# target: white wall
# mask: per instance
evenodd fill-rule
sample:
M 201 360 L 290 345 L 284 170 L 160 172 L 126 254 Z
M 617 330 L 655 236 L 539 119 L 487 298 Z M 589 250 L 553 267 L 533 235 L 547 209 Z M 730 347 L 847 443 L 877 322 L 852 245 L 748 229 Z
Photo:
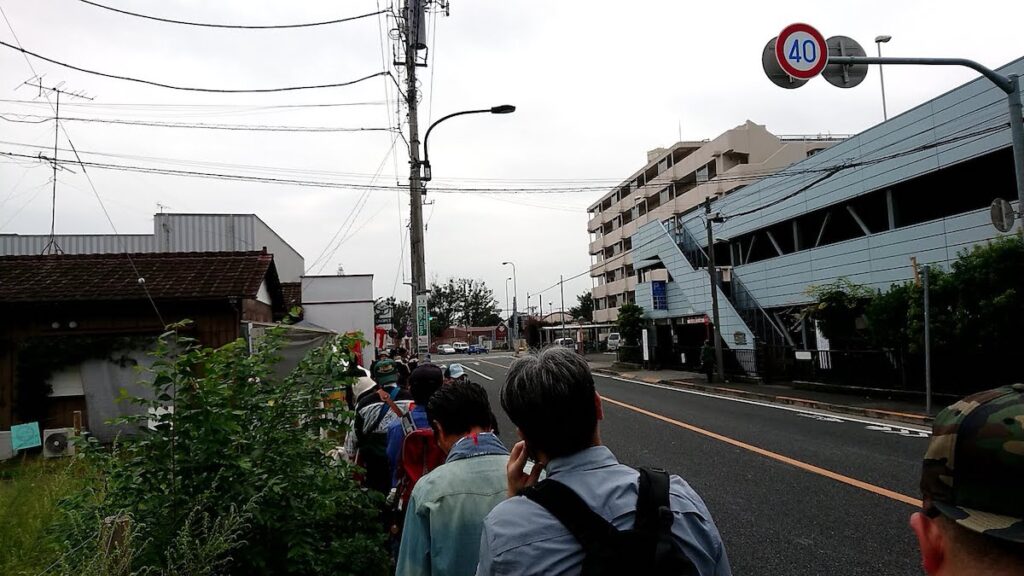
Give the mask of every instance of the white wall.
M 372 344 L 374 332 L 374 324 L 372 275 L 355 275 L 351 276 L 302 276 L 302 304 L 306 321 L 340 333 L 359 331 L 370 345 L 364 345 L 364 363 L 369 363 L 374 357 Z

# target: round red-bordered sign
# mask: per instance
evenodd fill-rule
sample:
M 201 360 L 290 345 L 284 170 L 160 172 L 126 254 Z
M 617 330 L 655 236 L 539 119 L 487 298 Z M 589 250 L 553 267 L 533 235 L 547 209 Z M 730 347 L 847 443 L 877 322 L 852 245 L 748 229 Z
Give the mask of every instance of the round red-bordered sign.
M 825 39 L 821 33 L 811 26 L 803 23 L 795 23 L 784 28 L 777 38 L 775 49 L 776 58 L 781 68 L 788 74 L 794 78 L 806 80 L 814 77 L 821 73 L 827 64 L 828 58 L 828 51 Z

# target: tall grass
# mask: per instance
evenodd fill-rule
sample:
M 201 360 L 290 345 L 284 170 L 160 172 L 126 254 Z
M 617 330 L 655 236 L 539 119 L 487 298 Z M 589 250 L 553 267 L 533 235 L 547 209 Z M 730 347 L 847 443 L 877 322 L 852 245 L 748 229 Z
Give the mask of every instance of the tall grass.
M 57 459 L 27 458 L 17 457 L 0 464 L 0 574 L 7 576 L 35 576 L 51 565 L 59 557 L 59 547 L 51 531 L 59 513 L 57 506 L 59 500 L 80 490 L 86 482 L 82 463 L 73 459 Z

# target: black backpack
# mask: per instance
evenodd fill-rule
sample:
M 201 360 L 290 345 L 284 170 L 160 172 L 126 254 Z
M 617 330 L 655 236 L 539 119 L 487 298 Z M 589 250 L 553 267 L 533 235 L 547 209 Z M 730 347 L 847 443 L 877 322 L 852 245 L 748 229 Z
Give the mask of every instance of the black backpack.
M 595 576 L 605 574 L 637 574 L 657 576 L 697 575 L 696 568 L 687 556 L 675 545 L 671 531 L 673 516 L 669 501 L 669 476 L 664 470 L 640 468 L 637 510 L 633 529 L 623 531 L 618 529 L 594 511 L 571 489 L 559 482 L 548 478 L 522 491 L 522 495 L 544 507 L 569 530 L 581 545 L 584 553 L 581 576 Z

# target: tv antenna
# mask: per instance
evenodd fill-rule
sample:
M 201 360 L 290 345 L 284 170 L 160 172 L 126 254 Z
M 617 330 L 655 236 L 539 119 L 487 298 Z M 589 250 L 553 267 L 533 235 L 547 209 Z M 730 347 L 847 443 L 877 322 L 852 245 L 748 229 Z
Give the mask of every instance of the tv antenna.
M 48 159 L 44 156 L 40 156 L 41 159 L 49 160 L 53 169 L 52 180 L 53 184 L 51 202 L 51 224 L 49 238 L 41 253 L 46 254 L 63 254 L 64 252 L 55 239 L 55 218 L 57 177 L 58 163 L 57 156 L 60 127 L 59 110 L 61 95 L 73 98 L 92 101 L 94 97 L 87 95 L 84 90 L 70 91 L 64 89 L 64 81 L 52 86 L 44 86 L 43 81 L 43 76 L 34 76 L 17 87 L 28 86 L 38 89 L 37 99 L 54 93 L 56 98 L 54 124 L 54 142 L 53 159 Z

